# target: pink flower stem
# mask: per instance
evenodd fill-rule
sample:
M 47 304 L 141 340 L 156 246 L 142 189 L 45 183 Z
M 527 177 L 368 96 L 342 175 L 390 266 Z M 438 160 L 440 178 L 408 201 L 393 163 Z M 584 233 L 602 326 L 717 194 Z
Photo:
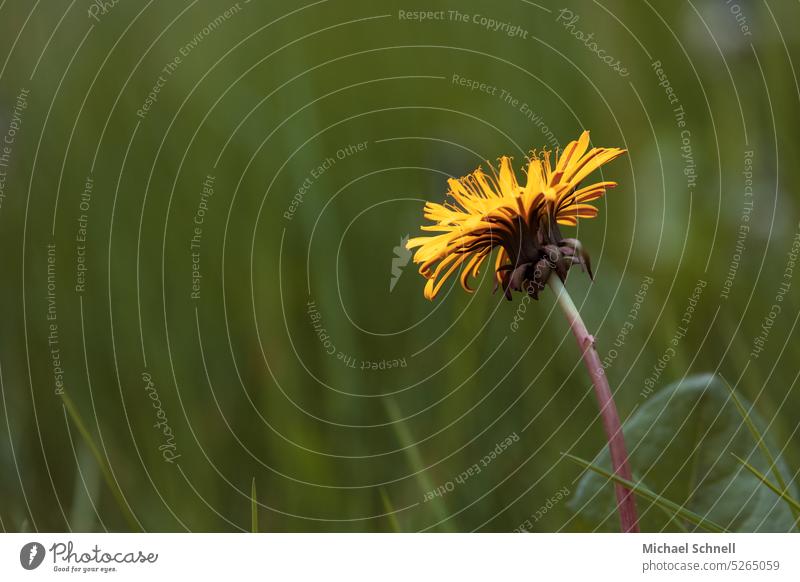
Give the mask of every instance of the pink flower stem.
M 568 321 L 582 354 L 583 360 L 587 368 L 593 384 L 605 433 L 607 438 L 613 470 L 617 475 L 629 481 L 633 481 L 619 415 L 599 356 L 594 346 L 594 338 L 588 332 L 573 301 L 558 276 L 554 275 L 549 278 L 548 283 L 557 296 L 557 300 Z M 639 532 L 637 511 L 633 492 L 622 485 L 614 483 L 622 532 Z

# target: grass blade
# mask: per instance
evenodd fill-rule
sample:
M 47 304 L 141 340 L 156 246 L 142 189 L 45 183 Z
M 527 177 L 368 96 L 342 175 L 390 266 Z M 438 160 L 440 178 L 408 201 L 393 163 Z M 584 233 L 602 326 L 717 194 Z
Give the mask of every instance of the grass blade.
M 80 415 L 72 400 L 65 391 L 61 396 L 65 409 L 73 423 L 75 425 L 84 441 L 89 448 L 100 468 L 104 478 L 132 531 L 142 531 L 142 527 L 132 512 L 124 496 L 112 474 L 110 469 Z
M 735 454 L 731 453 L 743 467 L 749 471 L 784 501 L 793 509 L 793 515 L 800 511 L 800 502 L 794 499 L 783 489 L 782 489 L 770 481 L 767 476 L 762 473 L 749 463 Z M 795 525 L 797 528 L 798 524 L 796 519 Z
M 703 517 L 663 497 L 640 484 L 636 484 L 608 471 L 581 458 L 564 452 L 563 456 L 581 466 L 624 486 L 640 497 L 655 504 L 670 513 L 711 532 L 720 533 L 727 533 L 726 529 L 712 520 Z
M 77 448 L 73 444 L 71 432 L 69 431 L 69 438 L 75 461 L 76 470 L 74 480 L 72 505 L 70 511 L 70 524 L 73 532 L 91 532 L 96 531 L 95 519 L 102 521 L 97 509 L 96 502 L 102 482 L 101 473 L 89 447 L 84 442 L 80 442 Z
M 392 529 L 395 533 L 402 533 L 402 530 L 396 516 L 396 512 L 384 488 L 380 488 L 380 493 L 381 499 Z
M 400 411 L 392 399 L 385 399 L 384 403 L 392 423 L 391 425 L 401 445 L 418 482 L 423 492 L 433 491 L 434 487 L 425 469 L 424 464 L 417 448 L 413 443 L 413 439 L 406 425 L 401 419 Z M 444 501 L 440 498 L 427 504 L 431 506 L 437 520 L 445 531 L 453 532 Z
M 781 473 L 777 462 L 766 443 L 766 440 L 750 417 L 749 413 L 741 402 L 732 386 L 723 378 L 723 384 L 729 389 L 732 399 L 744 422 L 769 466 L 769 469 L 775 477 L 778 486 L 781 491 L 788 491 L 788 487 Z M 789 503 L 796 524 L 800 519 L 800 509 Z M 753 467 L 747 467 L 752 472 Z M 744 462 L 740 458 L 739 462 Z
M 258 533 L 259 529 L 258 524 L 258 507 L 256 487 L 256 481 L 254 477 L 253 477 L 251 485 L 251 529 L 252 533 Z
M 657 506 L 660 511 L 666 516 L 670 523 L 674 524 L 676 528 L 680 530 L 683 533 L 689 533 L 689 531 L 684 523 L 675 515 L 669 510 L 665 507 Z

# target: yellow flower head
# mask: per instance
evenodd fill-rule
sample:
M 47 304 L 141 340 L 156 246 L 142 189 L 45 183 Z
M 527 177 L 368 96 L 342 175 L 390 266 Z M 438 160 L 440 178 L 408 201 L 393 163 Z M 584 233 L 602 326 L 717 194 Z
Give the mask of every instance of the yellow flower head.
M 491 168 L 491 176 L 480 168 L 460 179 L 449 179 L 450 195 L 455 201 L 442 204 L 426 202 L 424 216 L 435 223 L 420 228 L 436 234 L 411 238 L 406 248 L 417 248 L 413 262 L 421 264 L 419 272 L 428 279 L 424 293 L 427 299 L 435 298 L 445 281 L 460 269 L 460 282 L 465 291 L 472 292 L 468 279 L 478 276 L 480 267 L 495 247 L 499 248 L 495 262 L 495 278 L 510 300 L 512 290 L 524 290 L 536 299 L 553 271 L 563 280 L 571 264 L 580 264 L 591 275 L 589 259 L 578 240 L 561 238 L 559 225 L 576 225 L 578 219 L 597 216 L 597 208 L 586 203 L 601 197 L 607 189 L 616 186 L 616 182 L 604 181 L 579 188 L 581 181 L 601 166 L 623 154 L 625 150 L 614 148 L 593 148 L 587 152 L 590 132 L 584 131 L 578 140 L 570 142 L 558 158 L 554 169 L 550 166 L 550 152 L 531 153 L 527 171 L 527 183 L 523 186 L 518 183 L 509 156 L 500 157 L 498 170 Z

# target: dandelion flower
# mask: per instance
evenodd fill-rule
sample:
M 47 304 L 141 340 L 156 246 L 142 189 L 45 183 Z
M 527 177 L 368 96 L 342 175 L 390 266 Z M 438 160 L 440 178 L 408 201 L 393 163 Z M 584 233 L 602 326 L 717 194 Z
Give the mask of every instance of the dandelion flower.
M 616 182 L 604 181 L 581 187 L 582 181 L 598 168 L 623 154 L 625 150 L 614 148 L 589 148 L 589 131 L 584 131 L 580 138 L 568 144 L 552 168 L 549 151 L 531 152 L 527 169 L 527 180 L 524 186 L 518 182 L 509 156 L 499 158 L 499 168 L 488 174 L 479 168 L 461 179 L 448 179 L 450 201 L 443 204 L 427 202 L 423 216 L 434 223 L 420 228 L 433 234 L 409 239 L 407 249 L 417 248 L 413 262 L 420 264 L 419 272 L 428 279 L 424 292 L 425 298 L 434 299 L 448 279 L 460 270 L 460 283 L 466 291 L 471 292 L 470 279 L 478 276 L 480 268 L 496 247 L 495 270 L 496 287 L 501 288 L 510 300 L 512 291 L 524 291 L 536 299 L 553 271 L 563 281 L 570 266 L 578 263 L 592 276 L 589 258 L 578 239 L 561 237 L 560 225 L 575 226 L 580 218 L 591 218 L 597 215 L 598 209 L 589 203 L 601 197 Z
M 500 157 L 498 168 L 487 175 L 481 168 L 462 178 L 449 180 L 451 201 L 442 204 L 427 202 L 423 216 L 434 223 L 421 228 L 433 234 L 409 239 L 407 249 L 417 249 L 414 258 L 427 282 L 424 292 L 425 298 L 434 299 L 448 279 L 460 270 L 460 282 L 465 291 L 472 292 L 469 279 L 477 277 L 481 266 L 496 248 L 495 267 L 496 288 L 502 288 L 507 298 L 511 300 L 512 291 L 523 291 L 535 299 L 546 284 L 551 287 L 574 335 L 594 388 L 615 474 L 624 480 L 631 481 L 632 475 L 620 419 L 595 343 L 563 284 L 569 268 L 577 263 L 592 277 L 589 257 L 577 239 L 562 237 L 560 226 L 576 226 L 579 219 L 596 217 L 598 209 L 589 203 L 599 198 L 616 182 L 603 181 L 583 186 L 582 182 L 598 168 L 623 154 L 625 150 L 614 148 L 589 148 L 589 131 L 584 131 L 578 139 L 569 143 L 552 168 L 549 151 L 531 152 L 528 162 L 526 185 L 518 183 L 510 157 Z M 621 530 L 627 532 L 639 532 L 637 510 L 632 491 L 618 481 L 615 487 Z

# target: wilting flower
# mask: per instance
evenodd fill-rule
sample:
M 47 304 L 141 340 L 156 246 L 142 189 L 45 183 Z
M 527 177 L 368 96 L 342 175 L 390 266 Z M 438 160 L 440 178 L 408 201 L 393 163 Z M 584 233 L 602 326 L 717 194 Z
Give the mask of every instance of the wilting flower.
M 408 241 L 407 249 L 417 248 L 413 262 L 421 264 L 419 272 L 428 279 L 424 292 L 426 298 L 433 299 L 449 277 L 460 269 L 460 282 L 465 291 L 472 292 L 468 279 L 476 277 L 482 264 L 496 247 L 495 270 L 496 283 L 510 300 L 512 291 L 524 290 L 536 299 L 553 271 L 563 280 L 571 264 L 579 264 L 592 276 L 589 258 L 578 239 L 562 237 L 559 225 L 575 226 L 579 218 L 591 218 L 598 214 L 597 208 L 587 203 L 601 197 L 607 189 L 616 186 L 616 182 L 604 181 L 579 188 L 582 181 L 599 167 L 623 154 L 625 150 L 614 148 L 594 148 L 588 151 L 589 131 L 584 131 L 578 140 L 570 142 L 558 158 L 555 167 L 551 167 L 549 151 L 531 152 L 527 172 L 527 183 L 523 186 L 518 183 L 509 156 L 500 157 L 498 170 L 491 168 L 491 174 L 484 173 L 481 168 L 460 179 L 449 179 L 449 195 L 456 201 L 443 204 L 426 202 L 424 216 L 435 223 L 421 228 L 438 234 L 413 238 Z

